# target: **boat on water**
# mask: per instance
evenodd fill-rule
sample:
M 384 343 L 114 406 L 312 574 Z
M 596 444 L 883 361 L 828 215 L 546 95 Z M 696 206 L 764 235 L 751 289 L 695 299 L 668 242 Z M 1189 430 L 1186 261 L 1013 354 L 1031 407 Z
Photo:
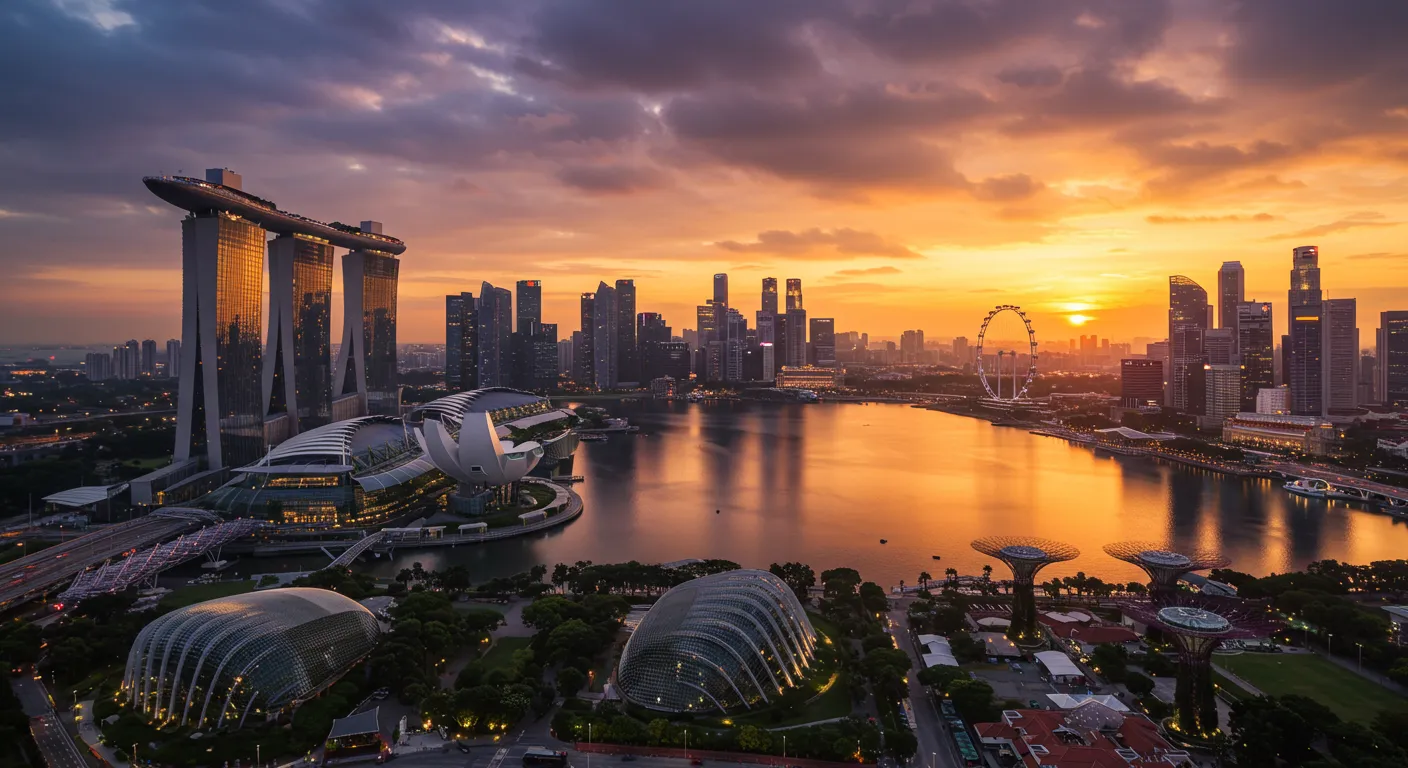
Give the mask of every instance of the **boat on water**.
M 941 560 L 941 556 L 937 555 L 931 555 L 932 559 L 936 561 Z
M 887 544 L 888 542 L 888 540 L 883 538 L 879 540 L 881 544 Z
M 1314 498 L 1326 498 L 1331 492 L 1329 484 L 1322 480 L 1314 479 L 1299 479 L 1284 484 L 1283 488 L 1293 494 Z

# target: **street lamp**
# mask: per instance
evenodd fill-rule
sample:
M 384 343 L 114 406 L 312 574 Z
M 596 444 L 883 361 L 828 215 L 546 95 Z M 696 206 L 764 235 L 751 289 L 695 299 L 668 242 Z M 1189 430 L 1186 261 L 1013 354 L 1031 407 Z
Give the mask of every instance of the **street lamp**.
M 256 767 L 262 766 L 262 760 L 261 745 L 256 743 Z
M 1327 656 L 1332 656 L 1332 647 L 1333 633 L 1327 633 Z
M 590 747 L 592 743 L 592 724 L 589 720 L 588 726 L 589 734 L 589 750 L 587 754 L 587 768 L 590 768 L 590 760 L 591 754 Z
M 1363 643 L 1359 641 L 1356 645 L 1358 649 L 1358 671 L 1362 674 L 1362 661 Z

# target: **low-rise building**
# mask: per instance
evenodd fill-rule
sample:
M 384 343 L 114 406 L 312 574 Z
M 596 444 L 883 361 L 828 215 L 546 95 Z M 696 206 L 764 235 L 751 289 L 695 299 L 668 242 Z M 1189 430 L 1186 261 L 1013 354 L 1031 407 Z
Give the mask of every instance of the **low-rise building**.
M 1330 422 L 1311 416 L 1252 413 L 1240 412 L 1223 424 L 1222 437 L 1224 442 L 1266 449 L 1296 451 L 1311 455 L 1321 456 L 1331 454 L 1339 443 L 1340 434 Z
M 812 366 L 782 366 L 776 378 L 776 387 L 782 389 L 804 389 L 816 391 L 833 391 L 841 388 L 844 374 L 844 369 Z
M 1004 710 L 1001 722 L 979 723 L 974 726 L 983 745 L 996 748 L 1016 759 L 1019 765 L 1034 768 L 1172 768 L 1194 764 L 1188 752 L 1176 748 L 1159 734 L 1158 726 L 1146 717 L 1119 712 L 1097 700 L 1088 699 L 1065 711 L 1033 710 Z

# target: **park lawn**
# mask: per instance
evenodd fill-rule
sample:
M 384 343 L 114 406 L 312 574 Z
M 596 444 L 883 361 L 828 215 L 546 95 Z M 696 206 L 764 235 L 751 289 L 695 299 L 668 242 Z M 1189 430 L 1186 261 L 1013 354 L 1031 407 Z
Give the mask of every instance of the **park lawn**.
M 177 609 L 209 600 L 241 594 L 252 591 L 257 583 L 251 580 L 242 580 L 183 586 L 162 598 L 160 606 L 167 609 Z
M 514 652 L 528 647 L 531 643 L 531 637 L 501 637 L 496 639 L 494 643 L 481 659 L 484 664 L 485 671 L 496 668 L 506 668 L 512 664 Z
M 1323 703 L 1343 719 L 1370 722 L 1380 710 L 1408 711 L 1408 700 L 1372 682 L 1315 655 L 1301 653 L 1289 654 L 1244 653 L 1239 655 L 1217 657 L 1215 662 L 1270 695 L 1299 694 Z

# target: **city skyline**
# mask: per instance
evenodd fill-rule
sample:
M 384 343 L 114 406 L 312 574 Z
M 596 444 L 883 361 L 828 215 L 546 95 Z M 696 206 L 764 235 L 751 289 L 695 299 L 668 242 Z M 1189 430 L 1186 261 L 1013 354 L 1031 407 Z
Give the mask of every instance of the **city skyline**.
M 403 265 L 399 340 L 430 343 L 441 335 L 444 294 L 477 281 L 510 286 L 526 261 L 544 281 L 543 318 L 570 326 L 578 296 L 598 273 L 631 280 L 667 318 L 687 318 L 699 292 L 693 276 L 727 271 L 740 286 L 783 273 L 800 276 L 841 327 L 896 339 L 904 328 L 923 327 L 934 337 L 971 334 L 974 319 L 999 300 L 1023 305 L 1050 340 L 1085 330 L 1112 338 L 1161 337 L 1167 274 L 1186 274 L 1210 289 L 1224 260 L 1243 264 L 1248 299 L 1279 296 L 1287 249 L 1318 244 L 1329 298 L 1356 297 L 1363 335 L 1408 282 L 1396 229 L 1405 212 L 1394 170 L 1402 107 L 1384 61 L 1401 55 L 1379 34 L 1398 7 L 1346 11 L 1250 4 L 1225 14 L 1204 8 L 1056 6 L 1034 16 L 1001 2 L 983 19 L 961 10 L 921 11 L 897 25 L 898 5 L 862 16 L 823 2 L 759 12 L 725 2 L 706 9 L 662 4 L 634 19 L 607 19 L 590 6 L 549 16 L 532 3 L 444 12 L 409 3 L 364 25 L 334 13 L 291 14 L 255 8 L 171 11 L 144 3 L 19 5 L 5 55 L 41 65 L 18 87 L 27 118 L 4 127 L 6 145 L 26 148 L 0 167 L 16 182 L 0 193 L 0 229 L 12 244 L 0 343 L 114 341 L 179 335 L 177 225 L 134 181 L 143 175 L 230 165 L 285 207 L 327 220 L 375 217 L 415 246 Z M 341 67 L 336 34 L 377 38 L 355 66 Z M 1275 42 L 1316 38 L 1315 63 L 1281 61 Z M 736 60 L 720 40 L 739 28 L 756 37 L 756 59 Z M 109 87 L 135 69 L 152 74 L 140 94 Z M 103 121 L 72 121 L 73 103 L 112 113 Z M 319 41 L 295 50 L 276 45 L 273 30 Z M 333 339 L 340 338 L 342 306 L 333 301 Z M 930 29 L 931 47 L 900 33 Z M 190 67 L 159 66 L 177 56 Z

